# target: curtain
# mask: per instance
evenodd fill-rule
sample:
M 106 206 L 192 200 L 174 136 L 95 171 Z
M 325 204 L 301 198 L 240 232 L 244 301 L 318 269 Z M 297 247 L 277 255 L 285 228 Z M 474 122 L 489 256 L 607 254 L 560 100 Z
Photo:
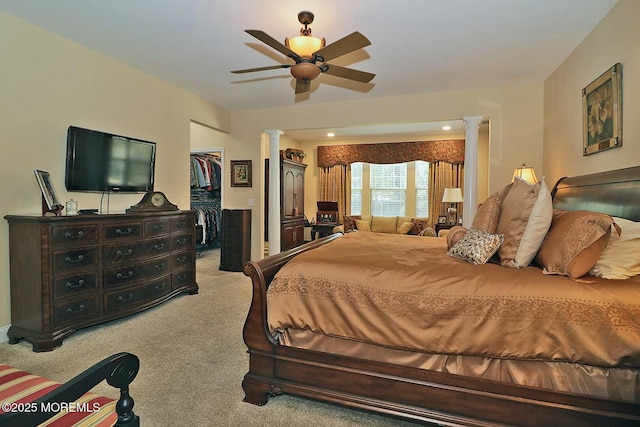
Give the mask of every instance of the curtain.
M 438 161 L 430 164 L 429 197 L 429 217 L 434 227 L 437 222 L 439 216 L 443 215 L 446 216 L 448 207 L 442 201 L 445 188 L 450 187 L 464 188 L 464 163 L 450 163 L 443 161 Z M 458 203 L 458 217 L 462 217 L 463 208 L 462 203 Z
M 320 173 L 320 201 L 338 201 L 338 222 L 342 224 L 342 219 L 345 214 L 350 211 L 350 184 L 351 180 L 350 173 L 350 165 L 340 164 L 328 167 L 322 167 Z

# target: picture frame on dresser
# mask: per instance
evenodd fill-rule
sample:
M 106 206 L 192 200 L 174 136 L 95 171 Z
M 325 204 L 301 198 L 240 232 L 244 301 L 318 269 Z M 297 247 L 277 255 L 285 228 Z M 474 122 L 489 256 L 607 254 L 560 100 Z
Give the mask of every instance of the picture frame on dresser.
M 42 212 L 43 216 L 47 213 L 51 212 L 58 216 L 62 210 L 63 206 L 59 200 L 51 179 L 49 172 L 35 169 L 34 172 L 41 191 L 43 200 Z
M 583 156 L 586 156 L 622 146 L 622 71 L 620 63 L 616 63 L 582 90 L 583 118 Z

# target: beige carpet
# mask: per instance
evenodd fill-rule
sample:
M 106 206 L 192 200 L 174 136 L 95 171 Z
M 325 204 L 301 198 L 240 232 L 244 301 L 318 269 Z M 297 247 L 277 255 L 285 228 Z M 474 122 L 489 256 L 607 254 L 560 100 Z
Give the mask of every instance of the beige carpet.
M 58 381 L 66 381 L 93 364 L 114 353 L 125 351 L 136 354 L 141 359 L 141 369 L 131 388 L 131 394 L 135 401 L 135 411 L 141 418 L 142 425 L 147 427 L 176 426 L 305 426 L 416 426 L 410 423 L 393 418 L 289 396 L 272 397 L 266 406 L 260 407 L 242 402 L 244 394 L 240 383 L 248 368 L 248 357 L 242 337 L 242 329 L 250 301 L 251 281 L 241 273 L 219 271 L 219 250 L 203 251 L 203 257 L 197 260 L 197 280 L 200 287 L 200 294 L 180 296 L 157 307 L 127 318 L 79 331 L 67 338 L 61 347 L 51 352 L 35 353 L 31 351 L 31 345 L 23 341 L 15 345 L 0 343 L 0 361 Z M 117 392 L 104 383 L 93 390 L 117 398 Z

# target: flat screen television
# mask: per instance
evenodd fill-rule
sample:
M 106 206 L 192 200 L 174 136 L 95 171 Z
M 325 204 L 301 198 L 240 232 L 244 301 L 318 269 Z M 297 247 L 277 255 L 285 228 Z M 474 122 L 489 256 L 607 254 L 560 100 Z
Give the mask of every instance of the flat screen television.
M 67 136 L 67 143 L 65 184 L 67 191 L 110 192 L 144 192 L 153 191 L 155 162 L 156 144 L 153 142 L 92 130 L 69 126 Z

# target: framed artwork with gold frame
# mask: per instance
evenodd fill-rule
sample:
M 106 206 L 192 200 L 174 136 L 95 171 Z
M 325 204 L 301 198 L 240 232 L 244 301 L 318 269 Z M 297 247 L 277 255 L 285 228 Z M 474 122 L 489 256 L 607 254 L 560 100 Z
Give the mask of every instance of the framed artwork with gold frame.
M 231 187 L 252 187 L 252 160 L 241 160 L 235 161 L 231 160 Z
M 582 90 L 583 118 L 583 155 L 586 156 L 610 149 L 622 146 L 622 72 L 621 63 L 617 63 Z

